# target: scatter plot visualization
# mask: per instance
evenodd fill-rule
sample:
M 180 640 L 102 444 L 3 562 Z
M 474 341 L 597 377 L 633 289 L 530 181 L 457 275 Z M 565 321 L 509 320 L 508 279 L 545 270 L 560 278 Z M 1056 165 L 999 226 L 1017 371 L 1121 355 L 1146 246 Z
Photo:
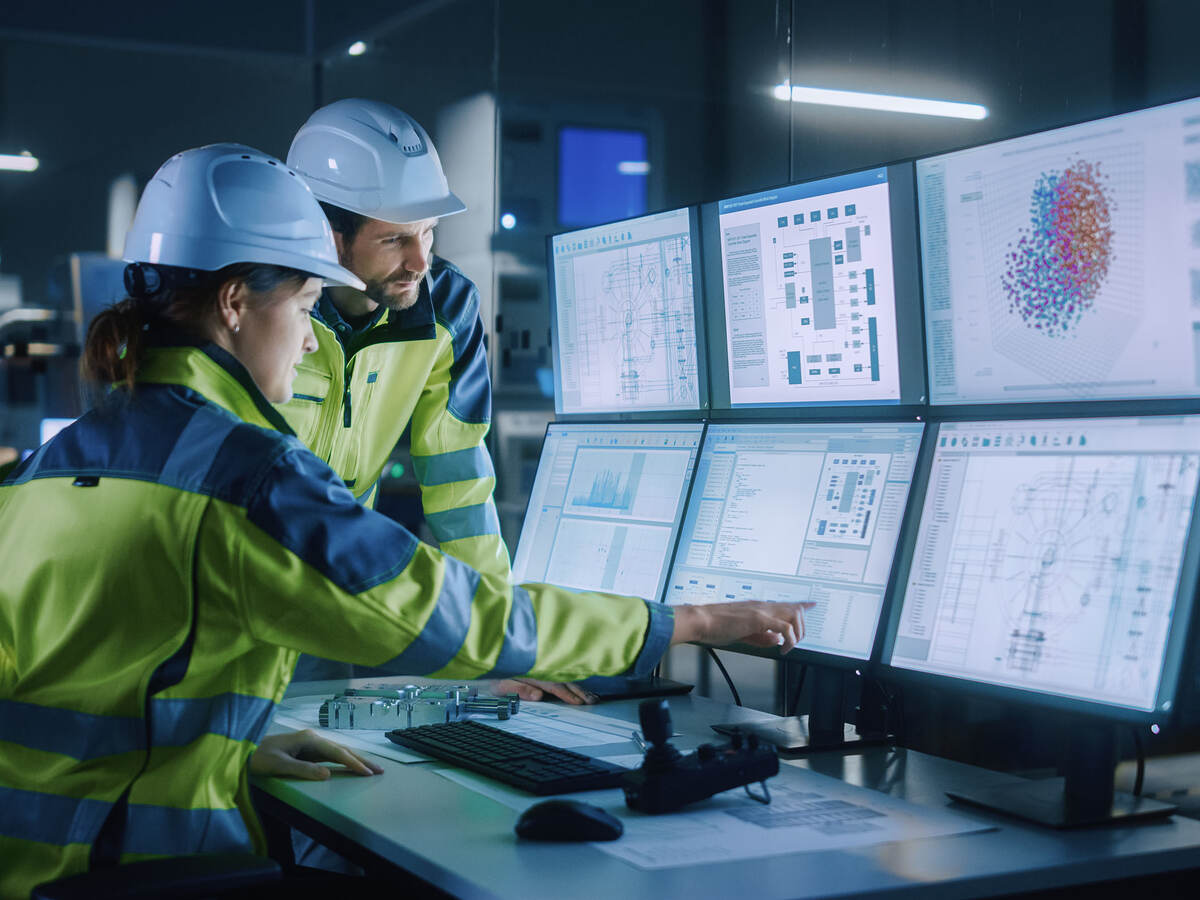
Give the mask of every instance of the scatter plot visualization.
M 1031 195 L 1029 224 L 1007 254 L 1007 266 L 1002 281 L 1009 303 L 1009 313 L 1020 317 L 1028 327 L 1052 337 L 1066 337 L 1094 307 L 1096 298 L 1107 277 L 1113 256 L 1113 197 L 1100 164 L 1078 158 L 1063 170 L 1043 172 L 1036 181 Z

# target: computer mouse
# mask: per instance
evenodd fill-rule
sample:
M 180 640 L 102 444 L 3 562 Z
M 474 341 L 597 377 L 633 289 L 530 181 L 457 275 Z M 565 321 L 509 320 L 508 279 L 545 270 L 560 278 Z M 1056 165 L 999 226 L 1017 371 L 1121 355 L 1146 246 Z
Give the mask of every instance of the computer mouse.
M 515 826 L 516 835 L 525 840 L 563 842 L 604 841 L 615 840 L 623 834 L 624 829 L 621 821 L 599 807 L 579 801 L 566 799 L 551 799 L 531 806 L 522 813 Z

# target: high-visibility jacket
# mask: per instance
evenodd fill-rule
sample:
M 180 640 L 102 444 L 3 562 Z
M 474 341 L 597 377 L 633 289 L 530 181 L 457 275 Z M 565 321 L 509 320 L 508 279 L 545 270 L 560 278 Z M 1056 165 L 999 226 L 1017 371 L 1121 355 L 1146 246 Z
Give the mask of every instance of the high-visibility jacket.
M 248 798 L 246 764 L 291 676 L 298 652 L 456 679 L 522 673 L 567 680 L 595 673 L 647 672 L 666 648 L 672 627 L 669 608 L 631 598 L 579 594 L 543 585 L 513 587 L 422 544 L 397 523 L 358 504 L 340 479 L 296 439 L 234 358 L 213 345 L 160 347 L 149 351 L 133 395 L 122 390 L 49 441 L 0 486 L 0 898 L 24 897 L 35 884 L 112 861 L 175 854 L 264 848 Z
M 360 501 L 372 506 L 385 464 L 410 421 L 413 463 L 427 524 L 442 550 L 486 574 L 510 577 L 510 557 L 501 537 L 494 500 L 495 472 L 484 442 L 491 420 L 491 390 L 477 290 L 471 281 L 449 262 L 435 256 L 416 303 L 404 311 L 381 310 L 371 327 L 355 333 L 326 293 L 315 308 L 313 325 L 319 346 L 299 367 L 292 401 L 279 408 L 299 438 L 340 475 Z

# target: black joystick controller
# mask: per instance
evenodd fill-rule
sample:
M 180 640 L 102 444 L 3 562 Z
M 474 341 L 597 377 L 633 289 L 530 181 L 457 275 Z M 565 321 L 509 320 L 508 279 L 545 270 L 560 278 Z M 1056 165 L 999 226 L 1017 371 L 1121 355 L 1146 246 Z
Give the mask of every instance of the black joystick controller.
M 669 742 L 673 731 L 668 705 L 666 700 L 648 700 L 639 705 L 639 717 L 643 736 L 649 745 L 645 752 L 642 771 L 661 773 L 669 772 L 677 767 L 683 754 Z
M 648 744 L 642 767 L 626 774 L 622 782 L 628 808 L 653 814 L 675 811 L 688 804 L 736 787 L 763 781 L 763 796 L 749 795 L 762 802 L 770 802 L 764 781 L 779 772 L 778 758 L 773 747 L 760 744 L 753 734 L 744 741 L 740 732 L 726 745 L 703 744 L 695 753 L 684 755 L 669 742 L 672 731 L 669 709 L 665 700 L 645 700 L 638 709 L 642 730 Z

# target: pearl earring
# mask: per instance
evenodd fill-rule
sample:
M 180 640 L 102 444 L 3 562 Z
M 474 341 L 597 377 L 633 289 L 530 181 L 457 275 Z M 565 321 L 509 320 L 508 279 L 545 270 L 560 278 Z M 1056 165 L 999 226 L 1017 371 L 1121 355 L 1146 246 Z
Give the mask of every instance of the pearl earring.
M 235 324 L 233 328 L 233 331 L 236 335 L 240 330 L 240 324 Z

